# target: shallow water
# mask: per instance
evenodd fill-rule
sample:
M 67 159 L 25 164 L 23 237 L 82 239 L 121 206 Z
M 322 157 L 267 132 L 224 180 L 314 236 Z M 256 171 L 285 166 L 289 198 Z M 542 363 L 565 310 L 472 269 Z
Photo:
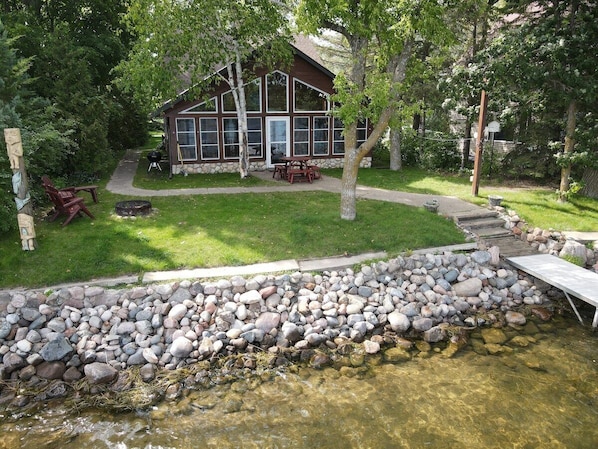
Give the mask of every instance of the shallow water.
M 108 448 L 112 449 L 153 448 L 423 448 L 598 448 L 598 334 L 572 320 L 560 320 L 554 330 L 535 335 L 537 342 L 506 355 L 477 355 L 469 346 L 450 359 L 432 351 L 426 357 L 416 356 L 410 361 L 397 364 L 378 363 L 381 358 L 375 357 L 369 367 L 315 370 L 303 368 L 294 373 L 282 373 L 265 382 L 243 381 L 202 391 L 189 390 L 181 401 L 161 403 L 149 412 L 113 414 L 95 410 L 70 415 L 61 405 L 53 405 L 32 416 L 0 415 L 0 448 Z

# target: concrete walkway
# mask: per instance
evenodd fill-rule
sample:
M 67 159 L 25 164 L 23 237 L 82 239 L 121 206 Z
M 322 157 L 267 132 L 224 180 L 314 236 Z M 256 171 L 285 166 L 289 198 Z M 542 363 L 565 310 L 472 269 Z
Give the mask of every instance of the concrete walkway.
M 312 183 L 298 183 L 290 184 L 285 181 L 275 181 L 276 185 L 252 187 L 202 188 L 150 190 L 133 187 L 132 183 L 138 166 L 140 154 L 140 150 L 129 150 L 117 167 L 106 187 L 112 193 L 135 197 L 158 197 L 178 195 L 236 194 L 241 193 L 267 193 L 274 192 L 323 191 L 341 193 L 341 183 L 339 179 L 324 176 Z M 451 218 L 460 213 L 482 210 L 480 207 L 455 197 L 401 192 L 362 186 L 358 186 L 356 193 L 358 198 L 399 203 L 417 207 L 432 199 L 437 199 L 439 203 L 439 213 Z M 252 175 L 266 180 L 273 181 L 271 172 L 267 171 L 252 172 Z

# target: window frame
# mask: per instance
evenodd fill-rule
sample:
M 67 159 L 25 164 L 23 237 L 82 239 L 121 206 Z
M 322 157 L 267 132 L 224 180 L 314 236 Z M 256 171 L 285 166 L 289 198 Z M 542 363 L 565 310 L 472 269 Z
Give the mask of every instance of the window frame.
M 345 151 L 344 124 L 340 118 L 333 117 L 332 142 L 332 155 L 344 155 Z M 342 143 L 342 152 L 336 151 L 336 143 Z M 340 139 L 336 139 L 336 133 L 340 130 Z M 341 128 L 337 127 L 337 123 L 343 126 Z
M 260 150 L 259 154 L 253 155 L 249 154 L 249 158 L 259 159 L 264 157 L 264 148 L 263 123 L 261 115 L 256 117 L 247 117 L 248 123 L 248 148 L 251 144 L 250 139 L 250 135 L 256 135 L 259 131 L 260 140 L 259 139 Z M 250 120 L 257 120 L 259 123 L 259 130 L 253 129 L 250 128 Z
M 248 113 L 262 113 L 262 82 L 261 78 L 256 78 L 250 82 L 245 84 L 245 86 L 252 84 L 257 84 L 258 90 L 258 110 L 253 110 L 247 109 Z M 232 90 L 228 90 L 220 95 L 222 104 L 222 114 L 236 114 L 236 107 L 232 110 L 226 109 L 225 104 L 226 106 L 225 96 L 230 94 L 232 99 Z M 233 101 L 234 104 L 234 98 Z
M 311 121 L 309 116 L 293 116 L 293 156 L 309 156 L 310 152 L 311 134 Z M 304 154 L 297 153 L 296 148 L 296 144 L 306 144 L 307 146 L 306 153 Z M 297 128 L 297 120 L 307 120 L 307 128 Z M 296 132 L 306 132 L 306 140 L 298 140 L 296 136 Z
M 282 71 L 275 70 L 275 71 L 269 73 L 265 75 L 265 86 L 266 86 L 265 90 L 266 92 L 265 97 L 266 109 L 266 113 L 289 113 L 289 80 L 290 76 Z M 270 92 L 268 79 L 275 74 L 280 74 L 284 76 L 286 81 L 285 86 L 285 105 L 286 109 L 280 110 L 270 110 L 270 103 L 269 92 Z
M 239 132 L 238 119 L 235 117 L 222 117 L 222 131 L 223 153 L 223 159 L 228 160 L 234 160 L 239 158 Z M 231 156 L 227 155 L 227 149 L 233 148 L 236 147 L 236 156 Z M 227 130 L 227 124 L 229 122 L 236 124 L 234 130 Z M 227 136 L 233 136 L 231 143 L 227 142 Z
M 217 118 L 213 117 L 204 117 L 199 119 L 200 124 L 199 128 L 200 142 L 201 160 L 206 161 L 212 161 L 220 159 L 220 149 L 219 122 Z M 204 147 L 213 147 L 215 146 L 217 150 L 216 152 L 217 156 L 215 157 L 204 157 Z M 202 122 L 208 120 L 215 121 L 216 125 L 216 131 L 208 130 L 209 131 L 204 130 L 203 124 Z M 205 133 L 214 134 L 216 137 L 216 144 L 212 143 L 204 144 L 203 140 L 203 136 Z
M 177 159 L 179 162 L 192 161 L 197 161 L 197 139 L 195 118 L 191 117 L 176 117 L 176 132 L 177 144 L 180 149 L 180 159 L 177 151 Z M 180 145 L 180 136 L 183 134 L 188 135 L 193 137 L 193 145 Z M 192 123 L 192 131 L 180 131 L 179 122 L 186 121 Z M 183 157 L 184 153 L 183 149 L 189 148 L 193 147 L 194 158 L 187 158 Z
M 216 95 L 208 100 L 197 104 L 180 112 L 180 114 L 216 114 L 219 112 L 218 103 L 218 99 Z M 194 109 L 207 104 L 211 101 L 214 105 L 214 110 L 212 111 L 194 111 Z
M 312 140 L 312 153 L 314 157 L 321 157 L 330 155 L 330 116 L 314 116 L 312 122 L 312 134 L 311 132 Z M 316 148 L 318 143 L 319 144 L 326 142 L 326 152 L 322 153 L 316 152 Z M 327 128 L 316 128 L 316 121 L 321 119 L 326 120 Z M 321 132 L 326 131 L 326 140 L 316 140 L 316 132 Z
M 299 79 L 294 77 L 293 80 L 293 111 L 300 113 L 325 113 L 330 111 L 330 95 L 322 90 L 317 88 L 314 86 Z M 321 110 L 306 110 L 300 109 L 302 110 L 297 109 L 297 103 L 295 83 L 299 83 L 319 93 L 324 95 L 326 104 L 325 109 Z

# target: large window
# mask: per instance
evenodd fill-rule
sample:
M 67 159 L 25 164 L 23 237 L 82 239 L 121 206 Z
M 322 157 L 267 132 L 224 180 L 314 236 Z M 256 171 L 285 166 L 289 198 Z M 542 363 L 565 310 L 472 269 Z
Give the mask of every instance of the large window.
M 294 117 L 294 147 L 293 152 L 295 156 L 304 156 L 309 155 L 309 117 Z
M 261 79 L 257 79 L 245 85 L 246 106 L 247 112 L 261 112 Z M 236 112 L 236 107 L 231 90 L 222 94 L 223 112 Z
M 179 160 L 188 161 L 193 161 L 197 160 L 196 134 L 195 131 L 195 119 L 191 118 L 177 118 L 176 122 L 177 128 L 177 140 L 181 153 L 178 157 Z
M 218 138 L 218 126 L 217 119 L 213 118 L 202 118 L 200 121 L 200 133 L 201 155 L 202 160 L 210 160 L 219 159 Z
M 328 99 L 326 94 L 298 80 L 294 80 L 294 91 L 295 109 L 296 111 L 311 112 L 326 112 L 328 109 Z
M 333 134 L 333 155 L 340 155 L 344 154 L 344 136 L 343 134 L 344 130 L 344 126 L 342 122 L 339 118 L 334 118 L 333 121 L 334 125 Z
M 238 120 L 235 118 L 223 118 L 224 129 L 223 133 L 224 139 L 224 155 L 225 159 L 239 158 Z M 257 117 L 253 117 L 247 119 L 248 131 L 248 153 L 250 158 L 254 158 L 263 157 L 262 130 L 261 118 Z
M 276 71 L 266 75 L 267 91 L 267 112 L 288 112 L 288 76 L 282 72 Z
M 262 120 L 258 117 L 253 118 L 248 118 L 248 147 L 249 157 L 254 157 L 259 158 L 263 157 L 262 125 Z
M 224 129 L 223 133 L 224 143 L 224 158 L 226 159 L 239 158 L 239 150 L 238 127 L 238 122 L 236 118 L 224 118 L 223 121 Z
M 329 117 L 314 117 L 313 132 L 313 155 L 316 156 L 329 155 Z

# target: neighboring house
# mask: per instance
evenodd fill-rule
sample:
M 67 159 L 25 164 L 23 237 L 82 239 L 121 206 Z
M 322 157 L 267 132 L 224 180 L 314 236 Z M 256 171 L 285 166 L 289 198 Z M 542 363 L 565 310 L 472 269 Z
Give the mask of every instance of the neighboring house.
M 313 164 L 325 168 L 342 167 L 344 152 L 343 126 L 340 120 L 331 116 L 334 74 L 322 65 L 307 38 L 299 38 L 293 45 L 293 60 L 287 69 L 264 70 L 255 72 L 255 78 L 246 80 L 246 87 L 250 170 L 268 170 L 284 156 L 310 156 Z M 172 174 L 180 173 L 183 168 L 188 173 L 212 173 L 237 172 L 239 167 L 238 124 L 235 105 L 230 88 L 224 81 L 203 96 L 209 101 L 192 101 L 181 99 L 165 105 L 161 110 L 164 120 L 166 147 Z M 368 133 L 367 123 L 360 123 L 358 131 L 359 144 L 365 140 Z M 371 166 L 371 158 L 366 156 L 361 166 Z

